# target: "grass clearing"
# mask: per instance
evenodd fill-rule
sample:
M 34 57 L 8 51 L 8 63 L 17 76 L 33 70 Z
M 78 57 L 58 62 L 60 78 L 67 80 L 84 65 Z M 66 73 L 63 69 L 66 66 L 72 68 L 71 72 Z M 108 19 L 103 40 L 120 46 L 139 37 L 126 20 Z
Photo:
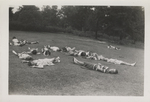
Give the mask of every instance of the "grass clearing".
M 93 40 L 93 42 L 88 38 L 76 36 L 65 34 L 60 34 L 40 32 L 32 32 L 14 31 L 10 31 L 9 40 L 15 35 L 18 39 L 25 39 L 29 41 L 39 41 L 39 44 L 27 45 L 22 47 L 10 46 L 9 49 L 9 94 L 12 95 L 89 95 L 112 96 L 143 96 L 144 90 L 144 49 L 134 48 L 118 45 L 116 45 L 122 49 L 120 50 L 115 50 L 107 49 L 107 43 L 102 44 Z M 89 50 L 97 53 L 109 58 L 114 58 L 122 60 L 128 62 L 132 63 L 136 61 L 137 65 L 133 67 L 122 65 L 116 65 L 101 61 L 96 61 L 88 59 L 84 59 L 78 56 L 77 59 L 90 62 L 97 63 L 99 62 L 109 67 L 118 69 L 119 74 L 115 75 L 100 73 L 101 72 L 92 71 L 80 68 L 80 66 L 73 64 L 72 61 L 73 57 L 69 56 L 64 53 L 57 52 L 53 52 L 52 55 L 47 57 L 48 58 L 60 56 L 61 62 L 53 66 L 48 66 L 43 69 L 30 68 L 27 64 L 21 63 L 20 59 L 14 55 L 11 51 L 14 50 L 18 52 L 27 51 L 27 47 L 36 48 L 40 49 L 45 45 L 49 45 L 61 47 L 68 46 L 72 47 L 76 47 L 76 49 L 82 49 L 86 51 Z M 45 55 L 37 55 L 32 57 L 36 59 L 41 58 L 45 58 Z

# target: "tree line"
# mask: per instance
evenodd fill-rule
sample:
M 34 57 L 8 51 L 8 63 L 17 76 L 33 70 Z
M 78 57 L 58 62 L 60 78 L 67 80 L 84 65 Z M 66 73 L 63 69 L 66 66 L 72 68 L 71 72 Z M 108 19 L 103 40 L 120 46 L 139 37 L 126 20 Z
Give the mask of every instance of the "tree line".
M 65 32 L 72 33 L 74 30 L 80 32 L 87 32 L 89 31 L 94 33 L 95 40 L 96 39 L 98 39 L 100 33 L 101 34 L 105 34 L 109 36 L 115 36 L 117 37 L 121 40 L 127 38 L 127 37 L 133 40 L 134 42 L 139 41 L 144 41 L 144 8 L 140 6 L 62 6 L 61 9 L 58 9 L 58 6 L 49 6 L 47 5 L 42 7 L 42 11 L 37 7 L 33 5 L 27 6 L 28 5 L 24 5 L 19 7 L 17 12 L 13 13 L 13 7 L 9 7 L 9 29 L 12 30 L 17 30 L 38 31 L 59 32 Z

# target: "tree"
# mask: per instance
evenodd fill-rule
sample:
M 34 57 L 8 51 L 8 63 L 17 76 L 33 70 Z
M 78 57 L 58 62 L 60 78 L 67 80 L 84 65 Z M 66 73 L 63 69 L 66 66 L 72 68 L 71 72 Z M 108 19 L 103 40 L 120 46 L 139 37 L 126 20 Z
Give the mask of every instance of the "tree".
M 51 7 L 47 5 L 48 6 L 43 6 L 42 14 L 43 18 L 44 25 L 47 26 L 57 26 L 58 24 L 59 19 L 58 12 L 57 8 L 59 8 L 57 6 L 53 6 Z
M 143 7 L 137 6 L 136 7 L 132 7 L 130 11 L 130 14 L 128 22 L 128 27 L 130 28 L 128 28 L 130 32 L 129 32 L 132 39 L 133 39 L 133 43 L 136 43 L 137 40 L 144 41 L 144 12 L 142 8 Z
M 113 6 L 111 7 L 110 8 L 109 13 L 107 19 L 107 26 L 105 30 L 106 33 L 107 31 L 107 34 L 114 36 L 119 36 L 120 40 L 121 40 L 127 36 L 131 36 L 131 37 L 135 42 L 136 40 L 136 39 L 140 37 L 139 34 L 140 31 L 142 35 L 143 34 L 144 26 L 143 27 L 144 23 L 144 16 L 143 16 L 144 14 L 141 7 L 125 6 Z
M 71 26 L 73 28 L 81 31 L 82 30 L 87 27 L 85 25 L 88 18 L 88 16 L 90 8 L 89 6 L 64 6 L 61 8 L 62 14 L 63 12 L 63 17 L 65 21 L 66 25 Z
M 13 20 L 13 11 L 11 10 L 15 9 L 13 7 L 9 7 L 9 19 L 10 21 Z
M 144 11 L 142 7 L 140 6 L 89 6 L 63 6 L 59 11 L 57 6 L 51 6 L 51 7 L 47 5 L 43 7 L 41 12 L 38 7 L 37 7 L 33 5 L 31 6 L 20 6 L 18 10 L 15 14 L 11 13 L 13 8 L 9 8 L 9 16 L 10 20 L 17 21 L 12 23 L 12 25 L 16 25 L 16 28 L 22 25 L 20 28 L 22 28 L 26 27 L 31 29 L 35 28 L 33 26 L 43 27 L 50 30 L 54 28 L 54 29 L 60 27 L 66 29 L 64 28 L 68 28 L 72 29 L 70 31 L 73 29 L 81 31 L 91 31 L 95 32 L 94 38 L 95 36 L 96 40 L 98 37 L 98 33 L 104 33 L 109 35 L 110 36 L 116 36 L 120 38 L 120 41 L 128 36 L 130 36 L 130 38 L 134 40 L 134 43 L 138 40 L 144 41 Z
M 95 39 L 99 38 L 98 37 L 98 31 L 104 32 L 103 31 L 103 27 L 106 23 L 106 18 L 108 7 L 106 6 L 95 6 L 91 8 L 92 10 L 92 11 L 89 16 L 88 19 L 87 23 L 88 21 L 87 25 L 88 27 L 89 28 L 93 31 L 95 32 Z
M 38 7 L 34 6 L 23 6 L 23 8 L 22 6 L 18 12 L 17 11 L 18 15 L 18 21 L 25 25 L 36 26 L 34 25 L 38 26 L 39 25 L 40 26 L 42 21 L 42 17 Z

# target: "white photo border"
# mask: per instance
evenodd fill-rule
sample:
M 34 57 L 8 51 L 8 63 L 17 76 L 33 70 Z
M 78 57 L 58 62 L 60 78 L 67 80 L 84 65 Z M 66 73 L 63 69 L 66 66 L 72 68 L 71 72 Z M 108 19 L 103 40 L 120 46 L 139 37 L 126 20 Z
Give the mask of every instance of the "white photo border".
M 120 102 L 124 101 L 139 102 L 150 102 L 150 97 L 149 99 L 150 93 L 150 87 L 149 89 L 150 83 L 150 79 L 149 81 L 150 76 L 149 72 L 150 72 L 149 68 L 150 64 L 148 61 L 149 59 L 150 46 L 148 46 L 150 38 L 149 30 L 150 24 L 150 5 L 149 7 L 150 2 L 147 0 L 93 0 L 89 1 L 85 0 L 46 0 L 39 1 L 33 0 L 1 0 L 0 3 L 0 23 L 1 21 L 0 28 L 0 84 L 0 102 L 25 102 L 29 101 L 29 102 L 33 101 L 38 102 L 49 101 L 57 102 L 62 101 L 67 102 L 74 101 L 72 102 L 81 101 L 86 101 L 90 102 L 92 101 L 96 102 L 101 101 L 110 102 L 115 101 Z M 9 95 L 8 92 L 8 87 L 9 59 L 9 53 L 8 55 L 9 49 L 8 41 L 9 35 L 9 6 L 12 5 L 42 5 L 40 4 L 45 5 L 49 5 L 47 4 L 54 5 L 96 5 L 100 6 L 104 5 L 119 6 L 143 6 L 145 10 L 145 35 L 144 62 L 144 96 L 139 96 L 141 97 L 135 96 L 137 97 L 126 96 L 124 97 L 120 96 L 38 96 L 23 96 Z

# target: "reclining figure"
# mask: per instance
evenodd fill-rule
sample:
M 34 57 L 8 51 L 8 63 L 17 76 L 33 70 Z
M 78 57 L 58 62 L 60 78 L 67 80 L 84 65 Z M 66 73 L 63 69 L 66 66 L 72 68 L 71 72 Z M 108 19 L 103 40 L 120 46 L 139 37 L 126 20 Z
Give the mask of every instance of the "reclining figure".
M 12 50 L 12 54 L 13 52 L 17 57 L 18 55 L 19 59 L 24 60 L 33 60 L 32 56 L 31 56 L 28 54 L 23 52 L 21 53 L 17 53 L 16 51 Z
M 43 55 L 48 56 L 52 55 L 51 54 L 50 48 L 47 46 L 43 46 L 45 47 L 41 49 L 41 50 L 43 54 Z
M 55 57 L 57 58 L 48 58 L 33 60 L 31 61 L 23 60 L 22 63 L 28 63 L 29 66 L 35 68 L 44 68 L 44 66 L 56 65 L 55 64 L 55 63 L 59 63 L 60 61 L 60 57 Z
M 97 64 L 89 63 L 80 61 L 75 58 L 73 58 L 73 62 L 78 65 L 83 66 L 85 68 L 89 69 L 90 70 L 94 70 L 104 73 L 117 74 L 118 74 L 118 70 L 116 69 L 112 69 L 99 63 Z

